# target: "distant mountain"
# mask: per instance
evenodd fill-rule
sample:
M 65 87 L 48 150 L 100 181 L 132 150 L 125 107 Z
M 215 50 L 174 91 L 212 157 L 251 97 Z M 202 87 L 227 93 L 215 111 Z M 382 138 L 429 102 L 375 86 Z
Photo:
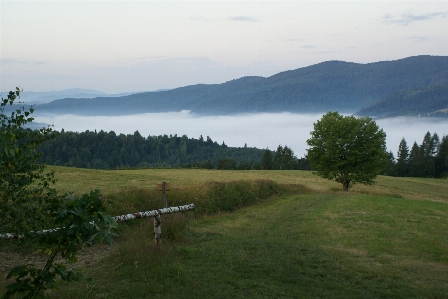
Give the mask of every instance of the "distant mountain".
M 59 99 L 70 98 L 86 98 L 109 97 L 118 97 L 130 95 L 136 93 L 129 93 L 109 94 L 96 90 L 75 88 L 73 89 L 68 89 L 57 91 L 39 92 L 27 91 L 23 91 L 20 96 L 20 101 L 27 104 L 37 104 L 48 103 L 55 100 Z M 7 96 L 9 92 L 1 92 L 2 96 L 5 97 Z
M 362 109 L 355 114 L 362 116 L 367 116 L 381 118 L 387 118 L 397 116 L 427 116 L 448 117 L 448 82 L 413 89 L 409 89 L 395 92 L 383 100 L 371 106 Z
M 63 114 L 67 113 L 87 115 L 118 115 L 153 112 L 163 112 L 187 110 L 200 114 L 227 114 L 269 112 L 292 112 L 299 113 L 322 112 L 333 110 L 348 113 L 353 113 L 364 107 L 370 106 L 380 101 L 396 91 L 428 86 L 443 82 L 448 82 L 448 56 L 416 56 L 394 61 L 387 61 L 365 64 L 361 64 L 338 61 L 329 61 L 306 67 L 280 73 L 267 78 L 261 77 L 245 77 L 218 84 L 205 85 L 201 84 L 183 87 L 165 91 L 140 93 L 118 98 L 107 97 L 90 99 L 67 99 L 57 100 L 50 103 L 36 106 L 36 112 Z

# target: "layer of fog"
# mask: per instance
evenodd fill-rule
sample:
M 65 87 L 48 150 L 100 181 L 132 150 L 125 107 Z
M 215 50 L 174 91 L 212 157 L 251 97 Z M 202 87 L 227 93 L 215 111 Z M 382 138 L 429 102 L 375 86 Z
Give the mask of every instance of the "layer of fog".
M 186 135 L 190 138 L 209 137 L 220 144 L 224 143 L 232 147 L 242 147 L 246 144 L 250 147 L 276 149 L 279 145 L 291 147 L 298 157 L 303 157 L 307 148 L 306 140 L 310 137 L 310 133 L 313 129 L 313 123 L 321 118 L 323 114 L 296 114 L 286 113 L 244 114 L 232 116 L 197 116 L 186 111 L 169 113 L 153 113 L 123 116 L 100 116 L 90 117 L 73 115 L 43 116 L 36 116 L 35 121 L 54 125 L 55 130 L 62 130 L 79 132 L 101 130 L 108 132 L 113 131 L 118 134 L 132 134 L 137 130 L 142 136 L 175 135 L 179 136 Z M 400 141 L 404 136 L 410 149 L 415 140 L 420 145 L 426 132 L 436 133 L 441 137 L 448 132 L 448 119 L 441 119 L 417 117 L 399 117 L 388 119 L 378 120 L 377 124 L 387 133 L 387 148 L 396 155 Z

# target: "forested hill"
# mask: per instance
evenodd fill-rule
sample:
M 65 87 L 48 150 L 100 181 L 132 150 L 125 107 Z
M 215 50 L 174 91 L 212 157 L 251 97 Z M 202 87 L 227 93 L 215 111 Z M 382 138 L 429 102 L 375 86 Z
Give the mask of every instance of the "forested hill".
M 369 107 L 362 109 L 355 114 L 362 116 L 367 116 L 380 118 L 384 118 L 398 116 L 427 116 L 448 117 L 448 83 L 440 83 L 434 85 L 413 89 L 398 91 L 392 94 L 382 101 Z
M 62 131 L 56 134 L 59 136 L 39 146 L 38 150 L 43 152 L 43 161 L 49 165 L 72 166 L 86 168 L 107 169 L 137 167 L 176 167 L 188 165 L 198 165 L 205 163 L 215 166 L 218 159 L 225 158 L 231 159 L 240 164 L 244 162 L 249 163 L 260 162 L 264 150 L 246 147 L 240 148 L 233 148 L 213 141 L 208 136 L 205 140 L 202 136 L 198 139 L 189 138 L 185 136 L 169 135 L 144 137 L 137 131 L 133 134 L 117 134 L 113 131 L 107 132 L 102 131 L 98 132 L 88 131 L 79 133 Z
M 79 133 L 61 131 L 63 132 L 53 132 L 59 136 L 48 141 L 38 147 L 38 151 L 43 153 L 42 161 L 49 165 L 104 169 L 159 167 L 186 167 L 230 169 L 309 169 L 306 159 L 298 159 L 290 148 L 279 146 L 275 152 L 268 150 L 246 147 L 229 147 L 223 143 L 219 144 L 207 136 L 205 140 L 202 136 L 198 139 L 189 138 L 185 135 L 179 137 L 175 135 L 152 136 L 144 137 L 137 131 L 133 134 L 117 134 L 113 131 L 107 132 L 102 131 L 98 132 L 87 131 Z
M 54 101 L 50 103 L 35 106 L 37 113 L 44 112 L 62 114 L 68 113 L 86 115 L 120 115 L 140 113 L 189 110 L 199 114 L 227 114 L 265 112 L 281 112 L 286 111 L 300 113 L 334 110 L 353 113 L 362 108 L 375 104 L 396 91 L 427 86 L 442 82 L 448 82 L 448 56 L 416 56 L 393 61 L 387 61 L 365 64 L 361 64 L 339 61 L 329 61 L 306 67 L 279 73 L 270 77 L 245 77 L 218 84 L 200 84 L 178 88 L 166 91 L 141 93 L 118 98 L 64 99 Z

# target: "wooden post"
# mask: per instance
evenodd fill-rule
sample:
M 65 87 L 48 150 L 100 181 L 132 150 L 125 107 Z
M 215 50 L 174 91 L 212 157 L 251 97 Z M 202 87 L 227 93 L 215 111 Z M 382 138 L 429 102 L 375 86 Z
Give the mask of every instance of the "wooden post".
M 168 207 L 167 200 L 167 191 L 170 191 L 170 182 L 166 182 L 166 181 L 164 182 L 158 182 L 156 186 L 157 187 L 157 191 L 162 191 L 163 193 L 164 208 L 166 208 Z
M 165 208 L 167 208 L 168 207 L 167 202 L 167 198 L 166 194 L 167 188 L 167 183 L 165 182 L 163 182 L 163 193 Z
M 156 246 L 159 246 L 161 243 L 161 222 L 160 215 L 156 215 L 154 218 L 154 242 Z

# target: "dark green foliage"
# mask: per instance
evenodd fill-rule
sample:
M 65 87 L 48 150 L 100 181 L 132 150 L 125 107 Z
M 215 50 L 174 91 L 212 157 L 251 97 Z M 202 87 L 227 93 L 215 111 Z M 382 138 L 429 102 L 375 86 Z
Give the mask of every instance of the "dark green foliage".
M 390 151 L 388 154 L 388 158 L 386 166 L 382 174 L 391 176 L 395 174 L 396 169 L 396 165 L 395 158 L 392 152 Z
M 425 116 L 448 117 L 448 83 L 444 82 L 429 86 L 410 89 L 394 92 L 383 100 L 369 107 L 364 108 L 357 112 L 358 115 L 364 115 L 388 118 L 386 117 L 403 116 Z
M 447 176 L 448 164 L 448 143 L 446 135 L 440 140 L 436 132 L 432 135 L 428 131 L 424 137 L 421 145 L 419 146 L 415 141 L 409 153 L 406 141 L 403 137 L 400 143 L 398 153 L 398 157 L 395 165 L 393 171 L 386 173 L 389 175 L 405 177 L 403 176 L 418 177 L 430 177 L 441 178 Z
M 51 196 L 55 191 L 49 187 L 54 181 L 54 173 L 43 174 L 44 165 L 39 162 L 41 154 L 35 150 L 36 145 L 43 143 L 51 138 L 51 128 L 44 128 L 37 130 L 24 129 L 23 126 L 33 121 L 32 115 L 33 109 L 26 110 L 22 107 L 12 111 L 10 116 L 5 114 L 5 108 L 11 106 L 20 93 L 19 88 L 14 92 L 9 92 L 7 99 L 2 99 L 0 106 L 0 118 L 1 122 L 0 139 L 0 233 L 12 232 L 21 233 L 41 228 L 46 222 L 43 214 L 44 202 L 47 196 Z
M 420 148 L 416 142 L 414 142 L 409 155 L 409 176 L 414 177 L 419 177 L 423 176 L 423 172 L 422 168 L 423 162 L 423 158 L 421 154 Z
M 395 166 L 395 170 L 392 174 L 396 176 L 404 177 L 408 175 L 409 169 L 409 149 L 406 141 L 403 137 L 400 142 L 398 151 L 397 156 L 397 161 Z
M 284 170 L 289 170 L 298 169 L 298 162 L 296 156 L 295 157 L 293 150 L 288 147 L 287 146 L 283 147 L 279 145 L 275 153 L 275 155 L 273 161 L 274 167 L 275 169 Z
M 229 114 L 249 112 L 276 112 L 285 111 L 298 113 L 327 111 L 332 110 L 354 112 L 368 105 L 372 105 L 397 91 L 427 86 L 441 82 L 447 82 L 448 74 L 448 57 L 440 56 L 417 56 L 394 61 L 360 64 L 337 61 L 329 61 L 294 70 L 282 72 L 270 77 L 244 77 L 221 84 L 199 84 L 166 91 L 141 93 L 119 98 L 71 99 L 56 100 L 51 103 L 37 106 L 36 111 L 62 114 L 69 113 L 88 115 L 128 115 L 138 113 L 190 110 L 200 114 Z
M 435 155 L 437 151 L 439 140 L 437 133 L 435 133 L 432 137 L 430 133 L 431 132 L 427 132 L 424 137 L 423 141 L 420 147 L 421 167 L 421 172 L 420 177 L 434 177 L 435 173 Z
M 273 169 L 273 160 L 272 153 L 269 149 L 265 149 L 263 153 L 263 156 L 261 162 L 261 169 L 265 170 L 269 170 Z
M 222 158 L 217 161 L 217 166 L 216 168 L 220 170 L 235 170 L 236 168 L 236 160 L 227 158 Z
M 60 194 L 50 185 L 55 183 L 54 173 L 44 174 L 44 165 L 38 161 L 42 155 L 36 150 L 36 146 L 56 136 L 49 127 L 38 130 L 23 129 L 24 125 L 33 121 L 32 115 L 33 109 L 26 110 L 22 107 L 11 112 L 11 116 L 5 115 L 5 107 L 11 106 L 20 93 L 19 88 L 15 92 L 10 92 L 7 99 L 2 99 L 0 105 L 0 119 L 1 123 L 0 140 L 0 234 L 13 233 L 23 237 L 35 247 L 49 255 L 46 263 L 43 269 L 36 268 L 33 264 L 19 265 L 10 271 L 6 278 L 16 281 L 7 286 L 6 299 L 19 294 L 23 298 L 44 298 L 46 289 L 54 289 L 56 285 L 56 276 L 66 281 L 79 280 L 83 276 L 72 269 L 68 271 L 65 266 L 55 263 L 55 258 L 59 255 L 70 263 L 77 262 L 76 254 L 82 247 L 102 241 L 110 244 L 112 240 L 110 231 L 115 225 L 115 221 L 109 215 L 104 212 L 100 192 L 96 191 L 78 198 L 70 194 Z
M 241 169 L 260 168 L 257 164 L 262 158 L 263 150 L 254 148 L 239 148 L 229 147 L 224 144 L 220 145 L 208 136 L 205 142 L 202 136 L 198 139 L 188 138 L 185 134 L 181 137 L 169 135 L 144 137 L 137 131 L 133 134 L 126 135 L 122 134 L 117 135 L 114 131 L 108 133 L 103 131 L 97 132 L 87 131 L 82 133 L 72 132 L 61 132 L 58 138 L 42 144 L 39 148 L 44 154 L 42 161 L 50 165 L 65 166 L 72 166 L 86 168 L 104 169 L 125 168 L 169 167 L 206 168 L 214 168 L 220 159 L 229 159 L 235 161 L 236 165 L 228 169 Z
M 7 286 L 8 290 L 5 294 L 5 298 L 9 298 L 17 293 L 25 296 L 21 298 L 45 298 L 44 293 L 47 289 L 52 289 L 56 288 L 56 277 L 68 282 L 78 281 L 84 277 L 82 273 L 78 272 L 74 269 L 68 270 L 66 266 L 54 262 L 58 254 L 72 264 L 78 260 L 76 256 L 79 250 L 86 246 L 94 245 L 99 242 L 112 243 L 110 230 L 116 226 L 115 220 L 110 216 L 103 212 L 103 206 L 100 193 L 96 190 L 88 195 L 86 194 L 80 198 L 58 201 L 49 206 L 48 215 L 56 229 L 50 231 L 30 232 L 24 235 L 35 242 L 35 246 L 49 254 L 47 261 L 43 269 L 38 269 L 32 264 L 21 265 L 13 268 L 7 276 L 7 279 L 13 279 L 16 281 Z
M 437 154 L 435 158 L 435 176 L 438 178 L 446 178 L 448 175 L 448 136 L 444 135 L 440 143 Z
M 303 157 L 298 159 L 297 162 L 297 170 L 311 170 L 310 161 L 309 163 L 308 156 L 306 155 Z
M 344 190 L 348 190 L 348 188 L 356 183 L 372 184 L 375 177 L 387 166 L 388 156 L 386 150 L 385 133 L 376 124 L 371 118 L 356 118 L 352 116 L 342 116 L 335 112 L 329 112 L 314 124 L 314 129 L 311 133 L 311 138 L 306 141 L 310 147 L 308 150 L 308 157 L 312 168 L 319 176 L 336 181 L 342 184 Z
M 213 212 L 228 211 L 232 211 L 240 207 L 249 205 L 261 200 L 264 200 L 280 193 L 281 187 L 276 183 L 269 180 L 259 180 L 255 181 L 243 181 L 221 182 L 211 182 L 206 185 L 206 196 L 207 200 L 199 204 L 197 208 L 198 212 L 204 212 L 208 213 Z
M 208 169 L 213 169 L 214 167 L 210 160 L 209 160 L 202 162 L 190 163 L 182 165 L 183 168 L 191 168 Z

